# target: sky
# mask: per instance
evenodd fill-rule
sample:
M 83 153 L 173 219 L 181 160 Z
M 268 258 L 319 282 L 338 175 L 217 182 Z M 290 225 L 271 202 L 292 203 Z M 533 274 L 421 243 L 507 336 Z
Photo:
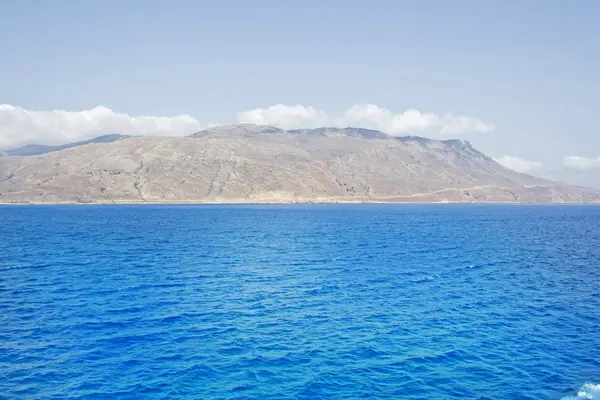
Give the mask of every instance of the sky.
M 343 0 L 252 0 L 171 0 L 101 0 L 78 1 L 0 0 L 0 149 L 31 143 L 62 143 L 110 133 L 185 135 L 213 125 L 243 122 L 275 125 L 285 128 L 328 126 L 353 126 L 379 129 L 390 134 L 463 139 L 510 168 L 540 176 L 600 188 L 600 2 L 593 0 L 453 0 Z

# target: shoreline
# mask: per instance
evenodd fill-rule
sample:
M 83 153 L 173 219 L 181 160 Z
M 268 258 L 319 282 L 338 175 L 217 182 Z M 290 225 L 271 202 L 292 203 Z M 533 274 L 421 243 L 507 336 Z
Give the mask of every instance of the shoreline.
M 432 201 L 395 201 L 342 201 L 316 201 L 296 202 L 274 201 L 258 201 L 254 202 L 250 201 L 243 202 L 203 201 L 187 201 L 175 202 L 171 201 L 159 202 L 122 201 L 108 202 L 74 202 L 70 201 L 58 202 L 0 202 L 0 206 L 38 206 L 42 205 L 53 206 L 67 205 L 80 206 L 100 206 L 113 205 L 117 206 L 121 205 L 125 206 L 138 205 L 142 206 L 146 205 L 150 206 L 163 205 L 221 205 L 225 206 L 232 205 L 270 205 L 274 206 L 279 205 L 447 205 L 534 205 L 579 205 L 600 206 L 600 202 L 497 202 L 493 202 L 439 201 L 436 202 Z

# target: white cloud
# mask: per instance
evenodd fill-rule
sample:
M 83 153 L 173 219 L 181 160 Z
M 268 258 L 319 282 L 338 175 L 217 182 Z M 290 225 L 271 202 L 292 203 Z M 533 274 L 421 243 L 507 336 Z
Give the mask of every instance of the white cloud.
M 485 133 L 493 131 L 496 129 L 495 125 L 486 123 L 478 117 L 468 116 L 455 116 L 451 114 L 446 114 L 441 119 L 441 127 L 440 134 L 443 136 L 457 136 L 469 133 Z
M 423 113 L 417 110 L 411 109 L 399 114 L 394 114 L 388 109 L 371 104 L 355 105 L 345 111 L 342 124 L 352 126 L 381 130 L 389 134 L 396 135 L 402 135 L 414 133 L 424 132 L 439 124 L 440 117 L 432 113 Z
M 108 108 L 100 106 L 88 110 L 76 111 L 54 110 L 50 111 L 33 111 L 7 104 L 0 104 L 0 149 L 11 148 L 30 143 L 47 144 L 58 144 L 87 139 L 104 134 L 117 133 L 139 135 L 161 135 L 178 136 L 190 134 L 207 126 L 189 115 L 162 116 L 132 116 L 116 112 Z M 289 106 L 279 104 L 264 108 L 258 108 L 238 113 L 237 118 L 239 122 L 267 125 L 273 125 L 286 129 L 329 126 L 377 129 L 392 135 L 418 135 L 443 138 L 471 133 L 482 133 L 492 131 L 495 127 L 476 117 L 448 114 L 442 115 L 410 109 L 400 113 L 394 113 L 388 109 L 371 104 L 354 105 L 338 116 L 330 116 L 324 111 L 308 106 L 299 105 Z
M 596 169 L 600 169 L 600 157 L 596 158 L 590 158 L 578 156 L 570 156 L 565 158 L 563 162 L 566 168 L 573 169 L 583 171 L 587 171 Z
M 23 108 L 5 104 L 0 104 L 0 148 L 9 148 L 29 143 L 50 144 L 58 144 L 95 137 L 103 134 L 116 133 L 140 135 L 167 135 L 174 136 L 190 134 L 202 128 L 201 124 L 195 119 L 188 115 L 179 115 L 170 117 L 148 116 L 130 116 L 126 114 L 117 113 L 105 107 L 99 106 L 89 110 L 75 111 L 54 110 L 50 111 L 30 111 Z
M 409 109 L 401 113 L 394 113 L 388 109 L 372 104 L 360 104 L 350 107 L 339 117 L 330 117 L 326 112 L 318 110 L 312 107 L 299 105 L 289 106 L 280 104 L 266 108 L 259 108 L 243 112 L 238 114 L 238 121 L 242 122 L 278 126 L 285 129 L 302 128 L 312 128 L 322 126 L 335 126 L 344 127 L 349 126 L 363 128 L 376 129 L 395 136 L 419 134 L 438 137 L 460 136 L 469 133 L 483 133 L 493 131 L 496 126 L 484 122 L 480 118 L 469 116 L 459 116 L 448 113 L 441 116 L 433 113 Z
M 495 126 L 484 122 L 477 117 L 465 116 L 458 116 L 448 113 L 442 116 L 429 112 L 423 112 L 413 109 L 409 109 L 401 113 L 395 114 L 388 109 L 371 104 L 355 105 L 346 110 L 343 121 L 344 125 L 349 125 L 380 130 L 395 136 L 403 135 L 422 134 L 438 137 L 460 136 L 469 133 L 483 133 L 493 131 Z
M 527 160 L 512 156 L 504 156 L 496 159 L 495 160 L 499 163 L 508 168 L 518 172 L 525 173 L 536 173 L 542 171 L 543 167 L 542 163 L 535 161 Z
M 319 111 L 314 108 L 300 105 L 288 106 L 282 104 L 278 104 L 265 108 L 257 108 L 236 114 L 238 121 L 242 123 L 248 123 L 260 125 L 272 125 L 284 129 L 307 128 L 316 128 L 327 124 L 329 117 L 324 111 Z

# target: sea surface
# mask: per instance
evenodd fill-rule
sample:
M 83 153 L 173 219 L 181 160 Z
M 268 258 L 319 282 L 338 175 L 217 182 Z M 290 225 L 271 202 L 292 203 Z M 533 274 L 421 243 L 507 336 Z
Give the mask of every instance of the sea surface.
M 0 206 L 0 399 L 525 399 L 600 398 L 600 206 L 417 205 L 195 206 L 81 206 Z

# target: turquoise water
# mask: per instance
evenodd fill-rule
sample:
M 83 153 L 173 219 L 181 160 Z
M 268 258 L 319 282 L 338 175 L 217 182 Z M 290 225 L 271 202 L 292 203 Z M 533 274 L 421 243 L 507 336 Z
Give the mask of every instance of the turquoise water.
M 560 399 L 566 396 L 598 396 L 600 379 L 600 206 L 382 205 L 310 206 L 0 206 L 0 399 L 290 399 Z

